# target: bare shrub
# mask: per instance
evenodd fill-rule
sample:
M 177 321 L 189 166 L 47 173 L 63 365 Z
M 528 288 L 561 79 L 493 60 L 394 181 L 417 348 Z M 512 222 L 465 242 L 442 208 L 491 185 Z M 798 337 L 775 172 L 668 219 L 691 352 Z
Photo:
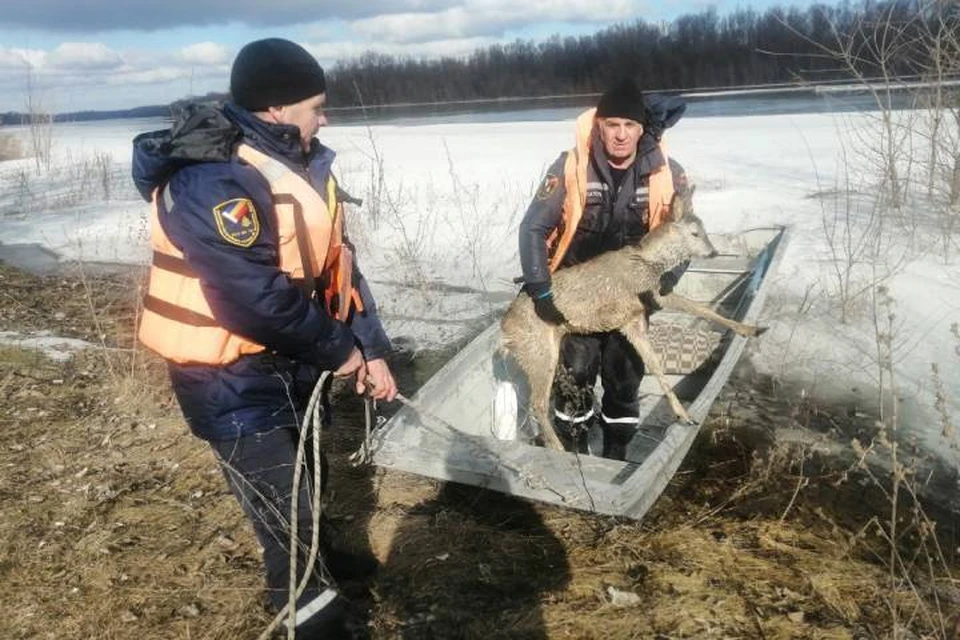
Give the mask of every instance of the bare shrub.
M 44 169 L 49 170 L 52 158 L 53 125 L 54 119 L 43 103 L 40 90 L 36 83 L 32 69 L 28 69 L 26 77 L 26 113 L 24 117 L 24 124 L 28 125 L 29 133 L 30 150 L 34 158 L 37 170 Z
M 388 204 L 390 196 L 386 182 L 384 166 L 384 160 L 377 145 L 372 129 L 367 122 L 366 130 L 371 149 L 369 169 L 369 182 L 366 194 L 367 210 L 368 217 L 374 230 L 378 228 L 381 220 L 384 216 L 384 209 Z
M 923 105 L 927 121 L 926 131 L 929 150 L 927 162 L 927 196 L 935 205 L 941 246 L 945 260 L 949 260 L 957 242 L 956 236 L 960 226 L 960 90 L 948 82 L 960 75 L 960 14 L 954 4 L 939 2 L 927 2 L 922 6 L 926 19 L 922 21 L 918 48 L 922 57 L 921 76 L 932 85 L 932 89 L 923 93 Z
M 881 593 L 890 623 L 885 632 L 893 639 L 921 636 L 946 640 L 954 637 L 953 606 L 943 598 L 942 585 L 957 585 L 951 562 L 941 545 L 936 522 L 923 499 L 933 485 L 960 472 L 951 400 L 943 377 L 945 363 L 930 363 L 931 399 L 940 440 L 924 453 L 915 447 L 918 436 L 925 433 L 924 425 L 912 425 L 904 421 L 904 402 L 913 381 L 904 359 L 918 337 L 905 331 L 888 283 L 913 256 L 941 254 L 945 261 L 956 251 L 958 223 L 957 196 L 960 191 L 960 95 L 947 84 L 960 72 L 960 48 L 957 35 L 960 24 L 956 3 L 922 0 L 917 4 L 891 3 L 876 6 L 876 12 L 864 11 L 846 33 L 833 28 L 831 41 L 819 43 L 822 54 L 837 61 L 855 84 L 873 98 L 875 111 L 846 118 L 834 187 L 821 201 L 822 227 L 827 246 L 830 277 L 840 301 L 840 318 L 849 319 L 855 302 L 870 320 L 872 381 L 876 395 L 871 408 L 876 417 L 874 428 L 852 440 L 857 478 L 881 496 L 881 503 L 850 542 L 850 552 L 864 553 L 883 566 L 887 582 Z
M 818 199 L 821 212 L 821 227 L 827 250 L 826 262 L 830 281 L 839 307 L 840 322 L 846 323 L 852 320 L 865 295 L 897 274 L 906 263 L 907 253 L 901 242 L 898 226 L 891 224 L 884 203 L 872 195 L 869 181 L 854 175 L 847 145 L 841 142 L 837 163 L 837 175 L 831 188 L 824 185 L 814 162 L 818 191 L 814 196 Z
M 13 170 L 0 172 L 0 180 L 4 181 L 8 186 L 4 197 L 0 198 L 0 217 L 24 216 L 35 210 L 37 200 L 40 194 L 36 193 L 32 169 L 20 163 Z
M 871 184 L 865 184 L 883 210 L 883 218 L 900 226 L 899 232 L 921 251 L 937 245 L 946 261 L 956 249 L 960 227 L 960 92 L 951 85 L 960 72 L 960 17 L 955 4 L 938 0 L 922 0 L 915 4 L 893 2 L 876 6 L 874 11 L 860 10 L 844 32 L 825 13 L 821 14 L 831 34 L 827 42 L 814 42 L 794 29 L 794 33 L 818 47 L 821 55 L 836 61 L 853 83 L 873 99 L 875 110 L 856 116 L 859 124 L 846 127 L 846 161 L 856 162 Z M 931 232 L 937 234 L 939 242 L 932 245 L 927 239 Z
M 813 42 L 825 56 L 836 60 L 853 81 L 870 95 L 878 110 L 871 116 L 873 127 L 858 136 L 858 144 L 854 147 L 861 161 L 872 168 L 872 173 L 880 178 L 880 186 L 892 208 L 899 208 L 904 204 L 906 144 L 908 131 L 895 115 L 896 98 L 904 83 L 899 78 L 905 41 L 917 17 L 912 15 L 905 19 L 899 13 L 897 3 L 890 3 L 875 19 L 864 12 L 858 13 L 847 31 L 841 31 L 834 21 L 828 21 L 832 39 L 828 42 Z
M 32 168 L 21 165 L 3 175 L 12 188 L 7 191 L 8 197 L 0 201 L 0 215 L 30 215 L 36 212 L 53 212 L 82 205 L 89 205 L 128 197 L 133 199 L 133 186 L 127 177 L 123 166 L 115 162 L 110 153 L 97 151 L 90 155 L 75 156 L 69 152 L 51 164 L 49 168 L 39 173 Z
M 414 208 L 414 198 L 408 193 L 402 180 L 391 190 L 387 183 L 387 172 L 385 166 L 385 158 L 380 149 L 372 128 L 366 118 L 365 102 L 358 85 L 353 85 L 365 119 L 364 124 L 370 149 L 365 154 L 369 160 L 368 181 L 365 200 L 366 218 L 375 232 L 383 224 L 395 233 L 397 239 L 388 250 L 391 262 L 401 282 L 416 285 L 424 296 L 427 292 L 431 269 L 431 257 L 427 250 L 436 228 L 435 221 L 429 211 L 421 211 L 410 219 L 404 213 Z
M 498 257 L 489 248 L 516 244 L 516 230 L 522 210 L 518 205 L 519 200 L 506 188 L 497 190 L 497 197 L 485 207 L 481 205 L 484 194 L 480 184 L 465 181 L 460 172 L 449 148 L 445 141 L 444 146 L 452 192 L 450 200 L 444 208 L 444 221 L 453 233 L 453 237 L 462 239 L 457 253 L 469 261 L 473 286 L 488 294 L 491 289 L 490 275 L 496 266 L 492 261 Z
M 950 605 L 942 600 L 939 584 L 956 584 L 951 565 L 938 537 L 937 524 L 921 498 L 932 475 L 906 445 L 909 441 L 905 426 L 901 422 L 901 375 L 896 356 L 899 330 L 895 300 L 885 287 L 880 286 L 873 291 L 873 310 L 876 366 L 879 380 L 875 432 L 867 443 L 855 438 L 852 444 L 857 456 L 854 468 L 882 494 L 887 506 L 887 514 L 879 513 L 864 524 L 862 532 L 873 534 L 858 536 L 850 542 L 852 547 L 862 547 L 884 564 L 888 578 L 888 589 L 884 595 L 891 622 L 892 638 L 912 637 L 904 630 L 921 628 L 927 637 L 949 640 L 953 637 L 950 627 Z M 942 455 L 949 458 L 952 451 L 954 467 L 958 464 L 957 445 L 952 427 L 953 422 L 939 376 L 939 366 L 932 365 L 934 403 L 941 420 Z
M 61 204 L 68 206 L 83 202 L 88 202 L 96 200 L 109 201 L 115 194 L 117 183 L 123 178 L 114 168 L 113 158 L 109 153 L 102 151 L 96 151 L 91 155 L 87 155 L 75 158 L 68 154 L 62 173 L 67 177 L 66 187 L 61 198 Z

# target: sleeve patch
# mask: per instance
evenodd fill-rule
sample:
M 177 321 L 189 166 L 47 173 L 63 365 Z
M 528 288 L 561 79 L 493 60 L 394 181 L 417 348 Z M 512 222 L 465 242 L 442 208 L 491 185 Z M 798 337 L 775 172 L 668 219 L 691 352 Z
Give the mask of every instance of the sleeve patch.
M 536 197 L 537 200 L 544 200 L 550 197 L 554 192 L 559 184 L 559 180 L 558 176 L 551 174 L 547 174 L 537 192 Z
M 251 199 L 244 198 L 234 198 L 221 203 L 213 207 L 213 213 L 219 234 L 223 239 L 232 244 L 243 247 L 249 247 L 254 243 L 259 235 L 260 225 L 256 209 Z

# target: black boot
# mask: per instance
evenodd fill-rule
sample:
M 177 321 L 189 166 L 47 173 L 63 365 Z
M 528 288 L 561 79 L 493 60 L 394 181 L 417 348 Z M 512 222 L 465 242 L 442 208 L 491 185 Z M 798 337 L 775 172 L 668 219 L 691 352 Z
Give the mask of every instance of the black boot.
M 309 599 L 302 598 L 298 603 L 297 620 L 295 635 L 296 640 L 326 640 L 330 639 L 347 640 L 352 640 L 356 637 L 350 619 L 349 602 L 333 590 L 328 588 Z
M 321 518 L 320 533 L 320 554 L 323 563 L 336 582 L 368 579 L 374 576 L 380 568 L 380 563 L 372 553 L 358 553 L 346 548 L 342 541 L 343 537 L 334 525 L 325 518 Z
M 295 636 L 296 640 L 324 640 L 329 639 L 352 640 L 356 637 L 364 638 L 363 634 L 358 637 L 353 630 L 362 625 L 353 618 L 350 602 L 334 589 L 330 587 L 318 587 L 314 585 L 307 588 L 297 602 Z M 266 607 L 271 615 L 275 615 L 288 604 L 285 600 L 281 601 L 271 594 Z M 287 619 L 278 627 L 270 637 L 278 639 L 287 637 L 286 628 Z
M 380 564 L 376 557 L 371 554 L 354 553 L 354 552 L 322 544 L 324 548 L 321 554 L 323 563 L 337 582 L 371 578 L 379 571 Z
M 601 426 L 603 433 L 603 457 L 615 460 L 626 460 L 627 447 L 637 432 L 637 424 L 623 424 L 615 423 L 609 424 L 602 421 Z
M 593 422 L 592 418 L 586 421 L 578 423 L 571 423 L 555 417 L 555 431 L 565 450 L 582 454 L 588 454 L 588 433 Z

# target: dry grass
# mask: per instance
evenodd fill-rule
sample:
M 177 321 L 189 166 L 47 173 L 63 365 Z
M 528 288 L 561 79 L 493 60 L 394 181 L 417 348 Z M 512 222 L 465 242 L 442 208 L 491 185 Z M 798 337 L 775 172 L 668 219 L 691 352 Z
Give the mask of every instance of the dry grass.
M 0 520 L 0 565 L 4 583 L 11 587 L 0 624 L 1 637 L 183 638 L 202 625 L 191 615 L 201 600 L 203 615 L 225 631 L 223 638 L 237 637 L 244 619 L 259 609 L 238 604 L 240 591 L 256 604 L 260 587 L 255 572 L 245 570 L 256 565 L 255 545 L 246 535 L 212 458 L 203 446 L 185 433 L 164 381 L 158 374 L 140 382 L 153 393 L 130 395 L 103 376 L 102 354 L 88 351 L 65 365 L 31 363 L 28 370 L 14 364 L 5 386 L 10 410 L 2 424 L 3 442 L 0 451 L 0 486 L 4 487 Z M 206 582 L 207 567 L 218 564 L 218 572 L 232 574 L 225 607 L 218 604 L 217 587 Z M 228 548 L 222 541 L 222 536 L 238 538 Z
M 0 133 L 0 162 L 10 160 L 19 159 L 24 157 L 23 144 L 20 137 L 12 133 Z
M 338 395 L 335 428 L 327 442 L 333 466 L 331 514 L 345 541 L 356 548 L 369 547 L 385 564 L 373 584 L 351 586 L 350 595 L 369 606 L 371 636 L 381 638 L 891 638 L 888 573 L 871 548 L 883 541 L 863 526 L 883 499 L 851 474 L 845 482 L 810 443 L 788 446 L 777 438 L 778 429 L 804 427 L 810 414 L 745 382 L 735 382 L 722 397 L 683 469 L 642 524 L 529 503 L 491 492 L 383 470 L 350 467 L 346 461 L 361 439 L 360 403 L 350 396 Z M 90 350 L 61 365 L 15 349 L 0 349 L 0 390 L 8 400 L 0 419 L 0 579 L 7 587 L 0 624 L 2 638 L 255 638 L 270 620 L 262 606 L 259 550 L 206 445 L 187 433 L 160 363 L 151 358 L 132 360 L 129 350 L 135 306 L 128 280 L 35 279 L 0 267 L 5 298 L 0 314 L 3 329 L 49 328 L 64 335 L 102 340 L 110 349 Z M 939 599 L 946 612 L 960 610 L 957 584 L 918 572 L 913 589 L 893 597 Z M 950 638 L 915 616 L 896 637 Z M 957 548 L 956 521 L 939 519 L 940 534 Z M 398 368 L 402 386 L 428 372 Z

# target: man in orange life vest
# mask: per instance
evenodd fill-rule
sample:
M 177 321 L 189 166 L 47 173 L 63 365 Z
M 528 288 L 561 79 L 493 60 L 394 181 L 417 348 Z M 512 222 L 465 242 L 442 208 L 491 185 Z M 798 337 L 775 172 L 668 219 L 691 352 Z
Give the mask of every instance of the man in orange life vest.
M 398 391 L 385 358 L 392 348 L 379 320 L 374 300 L 352 257 L 352 249 L 343 236 L 343 203 L 350 200 L 333 179 L 331 168 L 335 153 L 313 137 L 325 123 L 325 73 L 313 57 L 300 46 L 280 38 L 251 42 L 237 54 L 230 77 L 232 101 L 221 108 L 194 104 L 168 130 L 143 134 L 134 141 L 133 177 L 142 195 L 152 203 L 151 227 L 152 265 L 139 339 L 167 360 L 173 388 L 191 430 L 212 446 L 230 487 L 253 524 L 264 553 L 269 599 L 277 610 L 287 603 L 289 574 L 289 520 L 294 464 L 303 410 L 322 369 L 341 377 L 356 376 L 356 392 L 391 401 Z M 347 603 L 334 586 L 333 578 L 376 570 L 375 560 L 325 547 L 323 561 L 297 605 L 297 637 L 340 637 L 345 631 Z M 309 488 L 300 488 L 298 523 L 301 546 L 309 549 L 312 527 Z
M 663 220 L 674 192 L 686 183 L 682 167 L 666 155 L 661 133 L 680 118 L 686 106 L 677 99 L 646 100 L 633 80 L 622 80 L 602 95 L 595 109 L 588 110 L 577 119 L 576 147 L 561 154 L 549 169 L 519 228 L 519 247 L 526 292 L 533 298 L 537 314 L 546 321 L 557 324 L 566 321 L 551 299 L 551 273 L 557 269 L 567 267 L 637 241 Z M 603 434 L 603 456 L 622 460 L 638 424 L 638 387 L 645 369 L 642 360 L 618 332 L 567 336 L 561 346 L 561 366 L 554 389 L 555 426 L 566 447 L 586 453 L 587 430 L 596 422 L 593 387 L 599 373 L 603 389 L 600 424 Z M 679 275 L 665 275 L 662 289 L 671 289 Z

